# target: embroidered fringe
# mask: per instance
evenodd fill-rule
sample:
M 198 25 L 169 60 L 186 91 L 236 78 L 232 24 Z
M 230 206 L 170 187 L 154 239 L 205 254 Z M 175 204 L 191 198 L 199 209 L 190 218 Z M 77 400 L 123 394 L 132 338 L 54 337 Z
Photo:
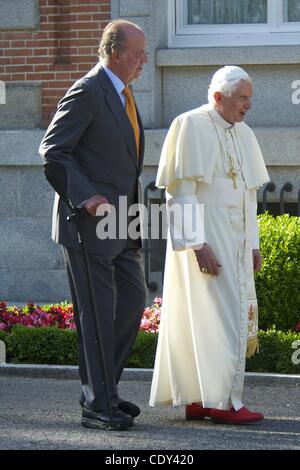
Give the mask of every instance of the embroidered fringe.
M 249 358 L 254 355 L 254 354 L 259 352 L 259 341 L 257 336 L 250 338 L 247 341 L 247 346 L 246 357 Z

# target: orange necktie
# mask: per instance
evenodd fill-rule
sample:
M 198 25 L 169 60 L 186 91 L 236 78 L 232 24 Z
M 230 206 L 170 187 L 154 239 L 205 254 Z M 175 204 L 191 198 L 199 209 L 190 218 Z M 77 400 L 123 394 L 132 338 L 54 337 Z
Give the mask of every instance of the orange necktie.
M 132 94 L 128 86 L 127 86 L 123 89 L 123 93 L 126 98 L 126 100 L 125 109 L 134 131 L 135 138 L 137 151 L 137 155 L 139 156 L 139 149 L 140 131 L 138 122 L 137 117 L 136 109 L 132 95 Z

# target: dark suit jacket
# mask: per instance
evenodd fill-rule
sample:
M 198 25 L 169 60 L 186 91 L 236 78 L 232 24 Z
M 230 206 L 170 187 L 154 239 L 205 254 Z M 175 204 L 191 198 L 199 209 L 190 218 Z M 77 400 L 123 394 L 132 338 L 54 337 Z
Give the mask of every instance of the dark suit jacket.
M 133 130 L 123 105 L 112 83 L 99 62 L 89 73 L 73 85 L 59 103 L 57 111 L 40 146 L 40 154 L 45 162 L 54 161 L 63 164 L 67 172 L 68 182 L 67 194 L 75 206 L 80 204 L 87 199 L 97 193 L 106 197 L 115 206 L 118 221 L 119 196 L 126 196 L 129 205 L 137 201 L 137 192 L 138 178 L 141 173 L 144 150 L 144 138 L 143 127 L 137 110 L 140 128 L 140 154 L 138 159 Z M 66 220 L 69 210 L 64 202 L 56 195 L 53 216 L 53 237 L 56 242 L 71 248 L 79 248 L 75 227 Z M 88 251 L 115 255 L 123 249 L 126 243 L 126 239 L 108 240 L 99 240 L 96 235 L 96 226 L 101 218 L 88 216 L 84 235 Z

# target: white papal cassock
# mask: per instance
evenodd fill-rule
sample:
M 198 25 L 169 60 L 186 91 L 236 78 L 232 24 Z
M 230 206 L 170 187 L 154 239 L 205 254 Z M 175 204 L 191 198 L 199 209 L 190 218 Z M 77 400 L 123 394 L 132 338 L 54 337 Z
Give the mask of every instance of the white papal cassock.
M 251 129 L 244 123 L 237 123 L 233 126 L 224 120 L 211 105 L 206 105 L 177 117 L 171 125 L 163 147 L 156 183 L 159 188 L 166 188 L 167 205 L 170 211 L 176 205 L 182 208 L 191 204 L 192 209 L 185 212 L 175 228 L 171 216 L 168 236 L 160 329 L 149 405 L 164 404 L 182 405 L 201 401 L 205 407 L 228 409 L 232 406 L 237 410 L 242 407 L 242 396 L 247 345 L 248 338 L 248 356 L 256 351 L 257 305 L 253 274 L 252 249 L 259 247 L 256 217 L 256 189 L 269 180 L 264 161 L 257 141 Z M 203 274 L 200 270 L 193 249 L 201 247 L 204 242 L 208 243 L 222 267 L 218 276 Z M 175 237 L 180 221 L 184 227 L 189 218 L 197 216 L 203 225 L 193 238 Z M 236 188 L 227 174 L 230 169 L 230 156 L 236 175 Z

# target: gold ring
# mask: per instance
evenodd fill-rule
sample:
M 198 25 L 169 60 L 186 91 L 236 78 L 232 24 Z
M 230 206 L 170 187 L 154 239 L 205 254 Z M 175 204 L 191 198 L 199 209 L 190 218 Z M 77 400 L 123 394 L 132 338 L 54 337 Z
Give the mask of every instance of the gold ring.
M 205 267 L 204 267 L 201 269 L 202 273 L 207 274 L 208 273 L 208 269 Z

